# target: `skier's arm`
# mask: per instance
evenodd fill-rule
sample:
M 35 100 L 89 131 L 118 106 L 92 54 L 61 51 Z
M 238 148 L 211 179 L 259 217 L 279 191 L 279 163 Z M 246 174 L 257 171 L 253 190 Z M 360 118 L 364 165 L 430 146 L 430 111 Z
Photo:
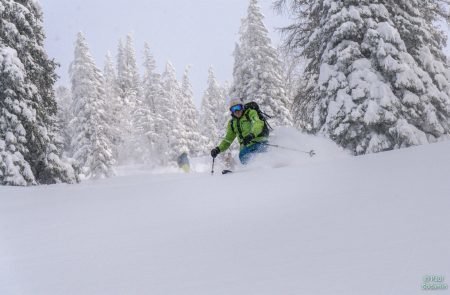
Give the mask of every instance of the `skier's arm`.
M 259 118 L 258 114 L 255 110 L 251 110 L 248 114 L 252 124 L 251 133 L 252 134 L 256 137 L 258 137 L 261 133 L 263 130 L 264 126 L 264 122 Z
M 230 120 L 227 126 L 227 131 L 225 136 L 221 143 L 218 146 L 221 152 L 223 152 L 228 149 L 233 142 L 236 137 L 236 135 L 233 131 L 232 126 L 231 128 L 232 120 Z

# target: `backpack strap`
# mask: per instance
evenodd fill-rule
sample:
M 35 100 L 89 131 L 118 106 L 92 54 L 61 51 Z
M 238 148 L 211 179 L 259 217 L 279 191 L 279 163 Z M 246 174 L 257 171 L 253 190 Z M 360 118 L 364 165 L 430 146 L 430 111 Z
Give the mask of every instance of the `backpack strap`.
M 247 112 L 245 112 L 246 119 L 250 122 L 251 122 L 251 120 L 249 116 L 249 113 Z
M 240 120 L 242 117 L 237 119 L 236 123 L 238 130 L 238 135 L 242 142 L 243 138 L 242 131 L 241 127 Z
M 232 118 L 230 123 L 231 125 L 231 129 L 236 135 L 236 131 L 234 127 L 234 122 L 236 122 L 237 128 L 238 130 L 237 134 L 241 141 L 243 140 L 242 131 L 240 124 L 240 118 L 234 118 L 236 117 Z

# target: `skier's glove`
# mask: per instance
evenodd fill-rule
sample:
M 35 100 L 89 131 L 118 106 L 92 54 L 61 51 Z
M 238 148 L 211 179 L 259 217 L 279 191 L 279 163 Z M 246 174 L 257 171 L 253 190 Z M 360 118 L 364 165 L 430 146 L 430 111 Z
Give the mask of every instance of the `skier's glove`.
M 246 136 L 243 140 L 243 145 L 246 146 L 256 137 L 252 134 L 250 134 Z
M 218 157 L 217 156 L 220 152 L 220 151 L 219 147 L 215 147 L 215 148 L 211 150 L 211 156 L 214 158 Z

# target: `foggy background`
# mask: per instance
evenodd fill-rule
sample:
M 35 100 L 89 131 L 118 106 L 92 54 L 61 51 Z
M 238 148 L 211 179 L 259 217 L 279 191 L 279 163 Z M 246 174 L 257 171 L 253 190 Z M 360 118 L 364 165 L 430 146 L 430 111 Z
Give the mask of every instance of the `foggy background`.
M 98 67 L 103 70 L 105 56 L 108 50 L 116 57 L 119 38 L 124 38 L 131 32 L 134 38 L 138 64 L 141 71 L 144 42 L 148 42 L 157 63 L 159 72 L 163 72 L 166 61 L 170 60 L 176 68 L 178 77 L 180 79 L 186 65 L 192 65 L 190 76 L 195 96 L 194 101 L 199 106 L 206 84 L 209 65 L 213 65 L 217 78 L 221 83 L 232 80 L 233 58 L 232 54 L 237 40 L 242 18 L 246 16 L 248 4 L 246 0 L 114 0 L 40 0 L 44 15 L 44 24 L 46 35 L 46 48 L 50 56 L 56 59 L 61 65 L 57 72 L 61 78 L 56 85 L 70 86 L 68 67 L 73 58 L 73 46 L 77 32 L 82 31 L 87 39 L 89 47 Z M 273 0 L 260 0 L 259 3 L 265 16 L 265 22 L 275 47 L 279 44 L 280 35 L 276 29 L 289 23 L 287 16 L 280 16 L 272 10 Z

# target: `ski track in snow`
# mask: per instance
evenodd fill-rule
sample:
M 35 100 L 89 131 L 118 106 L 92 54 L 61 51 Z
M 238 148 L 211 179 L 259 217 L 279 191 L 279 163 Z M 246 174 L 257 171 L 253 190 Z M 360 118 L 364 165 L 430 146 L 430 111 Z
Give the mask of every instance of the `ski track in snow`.
M 450 181 L 450 142 L 446 142 L 373 155 L 350 157 L 325 140 L 302 136 L 289 142 L 281 132 L 273 137 L 277 144 L 301 146 L 301 142 L 319 152 L 315 158 L 295 153 L 272 150 L 244 172 L 222 176 L 218 168 L 215 175 L 211 177 L 209 159 L 195 163 L 193 167 L 204 172 L 185 174 L 160 174 L 131 167 L 119 171 L 119 177 L 98 181 L 87 181 L 78 185 L 59 185 L 24 188 L 0 187 L 0 294 L 243 294 L 409 294 L 423 294 L 421 288 L 423 276 L 434 274 L 450 277 Z M 271 169 L 279 163 L 287 166 Z

